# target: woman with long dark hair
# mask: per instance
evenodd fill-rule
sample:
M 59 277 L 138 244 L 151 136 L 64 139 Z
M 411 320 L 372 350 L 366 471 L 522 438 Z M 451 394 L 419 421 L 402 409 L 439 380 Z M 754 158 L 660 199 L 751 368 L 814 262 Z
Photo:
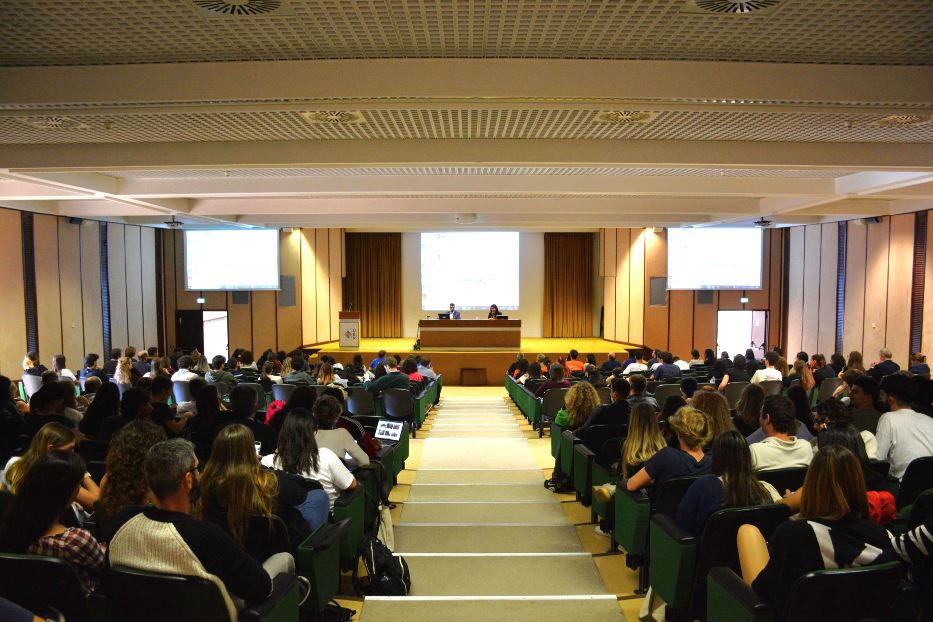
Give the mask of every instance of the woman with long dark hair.
M 323 447 L 319 448 L 315 440 L 315 420 L 310 410 L 302 407 L 291 409 L 285 418 L 278 439 L 278 445 L 275 453 L 263 457 L 261 463 L 265 466 L 307 478 L 319 481 L 327 495 L 329 503 L 328 509 L 332 509 L 334 502 L 341 492 L 354 489 L 357 485 L 357 481 L 333 451 Z
M 488 319 L 495 319 L 500 313 L 498 308 L 496 304 L 491 304 L 487 318 Z
M 765 395 L 763 389 L 757 384 L 749 384 L 744 388 L 736 407 L 736 414 L 733 420 L 734 425 L 744 436 L 748 436 L 755 432 L 759 427 L 759 421 Z
M 712 349 L 708 348 L 704 350 L 704 355 L 703 364 L 706 366 L 712 366 L 716 362 L 716 358 L 715 353 Z
M 102 383 L 96 393 L 94 399 L 86 410 L 83 418 L 78 426 L 80 431 L 88 437 L 95 438 L 99 435 L 100 427 L 104 419 L 119 414 L 120 404 L 120 394 L 118 386 L 112 382 Z
M 52 450 L 41 455 L 19 484 L 8 512 L 0 528 L 0 550 L 11 553 L 25 553 L 65 559 L 76 567 L 85 593 L 89 594 L 99 586 L 99 578 L 104 569 L 104 550 L 87 530 L 63 526 L 59 517 L 68 510 L 77 497 L 86 473 L 84 461 L 75 452 Z
M 730 430 L 719 435 L 712 441 L 712 475 L 699 479 L 689 487 L 677 510 L 676 519 L 678 526 L 695 536 L 701 536 L 709 517 L 718 509 L 760 505 L 779 501 L 781 496 L 773 486 L 758 479 L 753 468 L 750 450 L 743 436 L 738 431 Z

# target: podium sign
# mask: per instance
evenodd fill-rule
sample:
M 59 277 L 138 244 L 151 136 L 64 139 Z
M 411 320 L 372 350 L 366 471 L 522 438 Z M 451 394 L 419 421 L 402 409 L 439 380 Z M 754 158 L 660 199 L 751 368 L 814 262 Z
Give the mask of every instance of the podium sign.
M 338 325 L 339 333 L 339 344 L 341 348 L 350 348 L 359 349 L 360 345 L 360 312 L 340 312 Z

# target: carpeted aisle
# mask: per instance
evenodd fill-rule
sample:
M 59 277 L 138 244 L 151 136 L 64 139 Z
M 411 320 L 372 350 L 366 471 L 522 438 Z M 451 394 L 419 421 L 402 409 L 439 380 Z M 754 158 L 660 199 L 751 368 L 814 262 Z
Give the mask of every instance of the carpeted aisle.
M 473 398 L 446 396 L 426 437 L 419 468 L 395 529 L 397 553 L 405 556 L 412 573 L 412 595 L 398 598 L 367 597 L 360 618 L 365 622 L 395 622 L 505 620 L 524 622 L 565 622 L 570 619 L 604 622 L 625 620 L 614 595 L 608 592 L 591 555 L 583 550 L 580 540 L 554 495 L 543 488 L 541 472 L 517 420 L 501 397 Z

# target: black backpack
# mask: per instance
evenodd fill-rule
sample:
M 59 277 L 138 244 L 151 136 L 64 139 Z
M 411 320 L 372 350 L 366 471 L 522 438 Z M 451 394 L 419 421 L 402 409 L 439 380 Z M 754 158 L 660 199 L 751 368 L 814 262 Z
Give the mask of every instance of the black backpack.
M 402 556 L 394 556 L 391 550 L 375 537 L 367 536 L 362 542 L 353 573 L 353 580 L 354 588 L 358 595 L 383 596 L 405 596 L 409 594 L 411 586 L 409 567 Z M 360 562 L 365 566 L 367 576 L 361 578 L 358 574 Z

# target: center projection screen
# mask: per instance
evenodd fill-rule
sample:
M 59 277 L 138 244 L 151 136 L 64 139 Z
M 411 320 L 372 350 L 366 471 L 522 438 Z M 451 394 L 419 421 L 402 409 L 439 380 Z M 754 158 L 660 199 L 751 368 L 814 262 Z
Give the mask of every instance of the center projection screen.
M 742 227 L 730 228 L 710 228 L 672 228 L 667 230 L 668 267 L 667 290 L 762 289 L 763 229 Z
M 491 304 L 496 304 L 500 311 L 519 309 L 519 232 L 436 232 L 421 234 L 421 309 L 429 311 L 447 311 L 450 303 L 455 303 L 459 310 L 487 310 Z

